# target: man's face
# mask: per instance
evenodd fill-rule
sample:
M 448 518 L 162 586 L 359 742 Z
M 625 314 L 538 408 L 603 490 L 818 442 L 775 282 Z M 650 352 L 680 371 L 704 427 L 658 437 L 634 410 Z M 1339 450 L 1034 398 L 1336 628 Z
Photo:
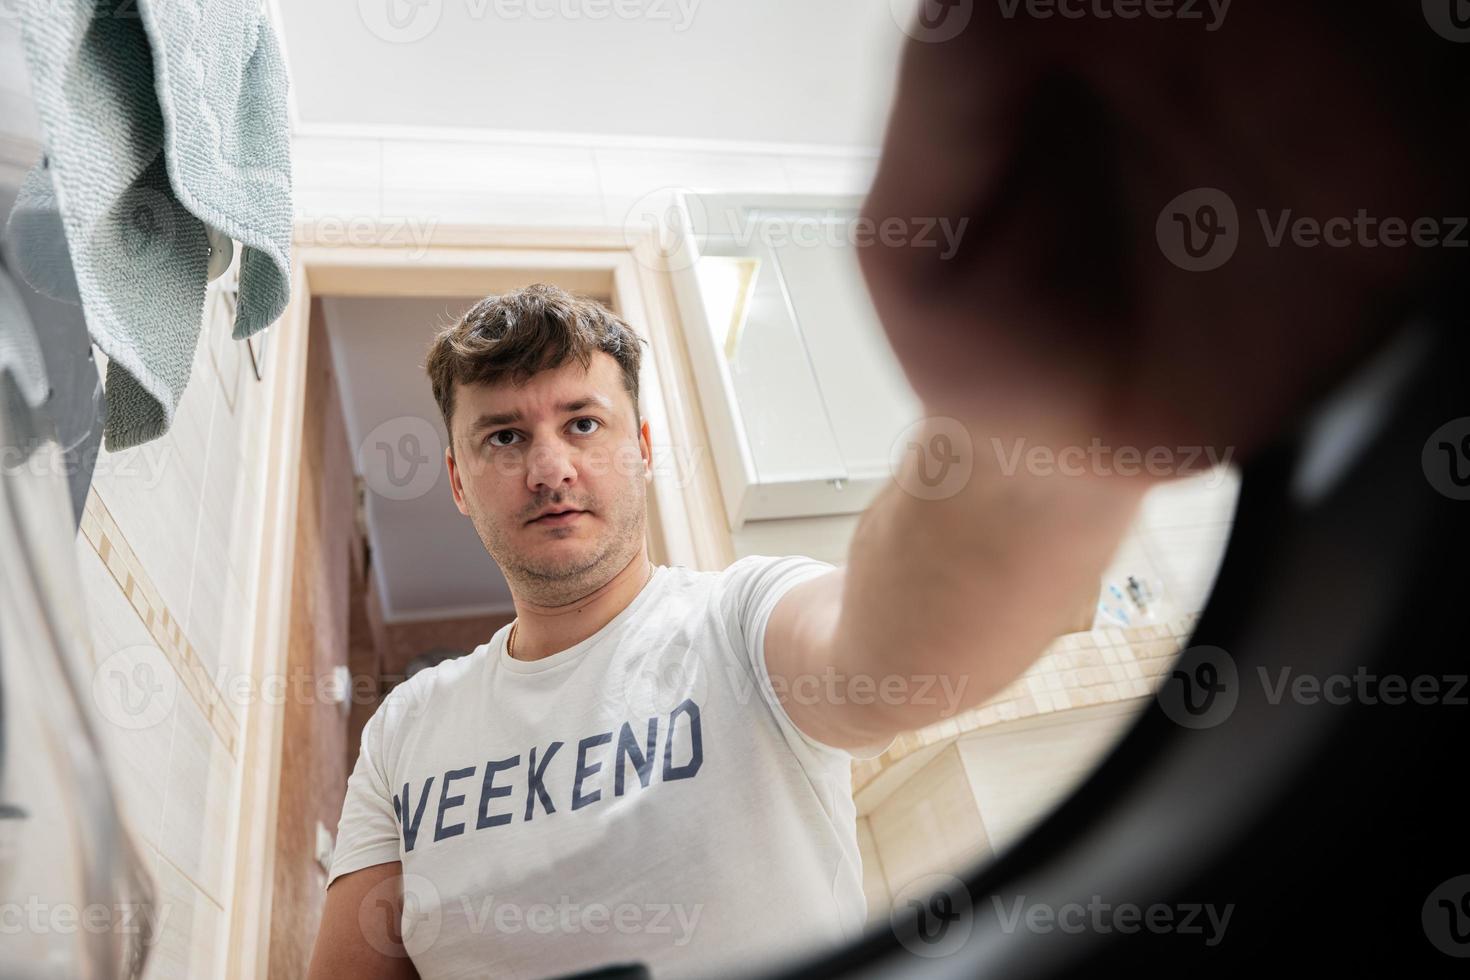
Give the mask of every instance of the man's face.
M 534 375 L 522 388 L 510 384 L 456 386 L 451 441 L 446 458 L 456 505 L 473 523 L 485 547 L 511 581 L 530 591 L 532 600 L 552 605 L 573 600 L 600 586 L 629 563 L 642 545 L 646 524 L 646 482 L 651 476 L 651 443 L 647 421 L 637 426 L 634 407 L 615 359 L 598 351 L 585 372 L 575 360 Z M 554 518 L 540 518 L 545 509 L 573 508 L 580 513 Z

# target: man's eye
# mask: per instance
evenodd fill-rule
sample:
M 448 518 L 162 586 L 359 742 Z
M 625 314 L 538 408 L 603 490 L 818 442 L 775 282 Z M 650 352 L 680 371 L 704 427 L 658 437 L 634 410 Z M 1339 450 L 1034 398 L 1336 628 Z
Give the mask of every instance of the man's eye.
M 507 441 L 500 437 L 512 437 L 519 438 L 519 433 L 514 430 L 499 430 L 486 437 L 486 444 L 496 447 L 506 447 L 516 444 L 512 441 Z M 593 427 L 577 430 L 580 435 L 591 435 L 600 429 L 601 421 L 591 417 L 582 417 L 574 420 L 571 424 L 575 427 L 581 423 L 588 423 Z
M 486 443 L 493 446 L 502 447 L 514 444 L 513 443 L 500 441 L 498 437 L 505 436 L 514 436 L 518 434 L 512 430 L 500 430 L 487 437 Z

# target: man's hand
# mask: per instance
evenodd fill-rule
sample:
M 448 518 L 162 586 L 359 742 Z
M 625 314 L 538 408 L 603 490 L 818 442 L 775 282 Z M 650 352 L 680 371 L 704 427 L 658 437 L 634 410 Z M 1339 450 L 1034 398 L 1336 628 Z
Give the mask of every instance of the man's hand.
M 1416 4 L 1380 8 L 1315 2 L 1234 4 L 1221 30 L 1178 19 L 1010 16 L 1004 3 L 976 3 L 963 31 L 949 40 L 912 40 L 905 51 L 878 171 L 863 210 L 872 227 L 918 227 L 941 219 L 963 232 L 954 250 L 875 241 L 858 249 L 863 270 L 889 340 L 915 391 L 932 412 L 982 423 L 988 433 L 1063 446 L 1098 438 L 1111 447 L 1206 447 L 1244 459 L 1400 320 L 1432 272 L 1458 284 L 1455 249 L 1387 246 L 1353 233 L 1347 246 L 1300 247 L 1281 222 L 1460 214 L 1465 183 L 1444 140 L 1464 138 L 1465 127 L 1430 115 L 1457 115 L 1446 72 L 1455 53 L 1427 28 Z M 1171 231 L 1189 225 L 1199 245 L 1210 225 L 1222 248 L 1208 269 L 1183 269 Z M 1192 191 L 1222 190 L 1233 206 L 1206 210 Z M 1418 105 L 1425 114 L 1404 116 L 1402 105 Z M 1406 87 L 1385 95 L 1384 78 Z

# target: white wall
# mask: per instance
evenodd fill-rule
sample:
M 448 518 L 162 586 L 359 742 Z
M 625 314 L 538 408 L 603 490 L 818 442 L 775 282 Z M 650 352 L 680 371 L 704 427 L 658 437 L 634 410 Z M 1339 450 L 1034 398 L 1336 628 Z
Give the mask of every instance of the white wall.
M 297 216 L 320 229 L 327 218 L 339 222 L 368 219 L 404 220 L 403 244 L 420 244 L 440 225 L 469 223 L 536 227 L 623 228 L 631 215 L 646 214 L 650 199 L 666 200 L 677 187 L 705 191 L 843 194 L 867 192 L 876 164 L 876 153 L 753 149 L 735 144 L 726 149 L 626 145 L 592 138 L 552 141 L 531 136 L 495 138 L 457 131 L 411 135 L 369 128 L 355 128 L 338 135 L 298 135 L 292 142 Z

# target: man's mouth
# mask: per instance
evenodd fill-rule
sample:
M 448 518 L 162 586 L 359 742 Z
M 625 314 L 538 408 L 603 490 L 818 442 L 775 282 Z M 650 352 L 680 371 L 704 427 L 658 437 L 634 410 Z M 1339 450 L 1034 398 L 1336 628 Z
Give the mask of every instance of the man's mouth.
M 572 523 L 587 512 L 577 509 L 571 509 L 553 513 L 547 514 L 532 520 L 529 524 L 556 525 Z

